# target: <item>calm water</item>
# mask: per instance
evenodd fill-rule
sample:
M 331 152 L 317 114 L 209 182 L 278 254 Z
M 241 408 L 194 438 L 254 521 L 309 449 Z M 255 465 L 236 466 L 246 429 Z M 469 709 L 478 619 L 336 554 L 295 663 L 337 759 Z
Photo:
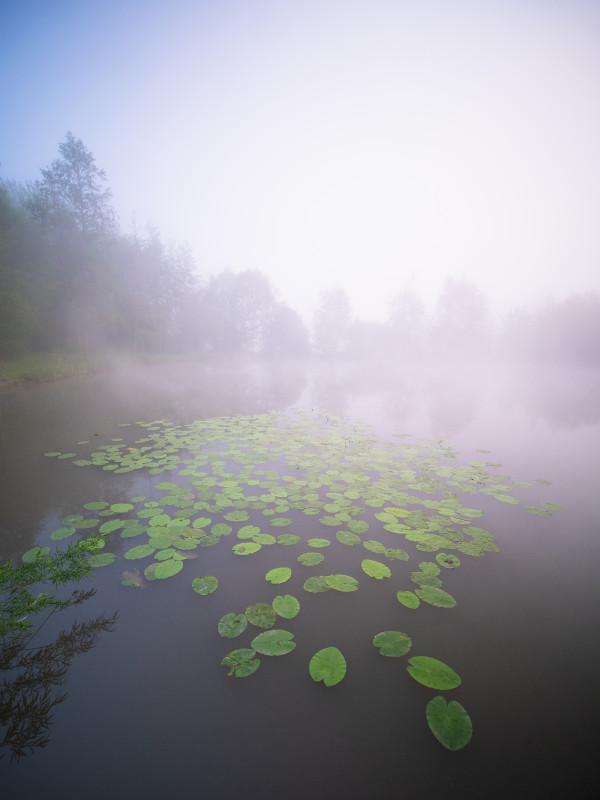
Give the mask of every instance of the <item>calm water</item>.
M 96 595 L 85 604 L 53 618 L 43 632 L 50 639 L 74 620 L 120 612 L 115 631 L 102 633 L 93 649 L 73 659 L 64 686 L 69 698 L 54 709 L 49 745 L 9 767 L 8 753 L 0 763 L 0 795 L 7 800 L 57 796 L 64 800 L 168 797 L 245 798 L 494 798 L 575 795 L 577 785 L 592 775 L 598 750 L 599 586 L 598 480 L 600 476 L 600 375 L 573 369 L 489 371 L 457 364 L 438 369 L 287 365 L 233 365 L 130 369 L 51 384 L 7 389 L 0 393 L 0 555 L 3 560 L 49 540 L 61 518 L 95 499 L 116 502 L 139 494 L 152 495 L 150 477 L 113 474 L 43 457 L 46 451 L 72 452 L 77 442 L 96 436 L 99 443 L 124 434 L 118 423 L 159 419 L 182 423 L 211 416 L 305 407 L 343 414 L 370 424 L 379 436 L 449 437 L 460 444 L 463 460 L 483 457 L 475 451 L 484 447 L 514 480 L 552 482 L 515 492 L 526 506 L 550 500 L 563 506 L 550 517 L 538 517 L 488 498 L 461 499 L 486 511 L 480 525 L 496 534 L 500 553 L 463 559 L 460 569 L 444 571 L 444 586 L 459 601 L 455 609 L 406 609 L 394 599 L 399 585 L 363 579 L 353 594 L 308 595 L 301 587 L 311 568 L 281 587 L 265 587 L 264 572 L 275 564 L 264 548 L 253 563 L 232 557 L 228 546 L 201 549 L 202 568 L 191 572 L 227 578 L 213 595 L 199 598 L 181 575 L 137 590 L 120 586 L 121 562 L 95 571 Z M 303 603 L 299 617 L 283 626 L 295 633 L 296 650 L 281 658 L 263 658 L 259 672 L 243 681 L 227 677 L 219 659 L 238 643 L 219 638 L 215 622 L 224 614 L 279 593 L 294 593 Z M 405 630 L 413 639 L 412 655 L 432 655 L 452 665 L 464 683 L 445 697 L 460 700 L 475 724 L 472 742 L 461 752 L 447 752 L 431 735 L 424 718 L 424 706 L 435 693 L 408 678 L 402 659 L 383 659 L 369 643 L 375 633 L 388 629 Z M 314 650 L 331 643 L 332 629 L 349 665 L 346 679 L 330 690 L 309 680 L 306 666 Z M 354 548 L 340 548 L 336 571 L 352 570 Z M 327 536 L 332 532 L 306 517 L 307 535 Z M 411 561 L 393 568 L 415 570 L 420 554 L 411 550 Z

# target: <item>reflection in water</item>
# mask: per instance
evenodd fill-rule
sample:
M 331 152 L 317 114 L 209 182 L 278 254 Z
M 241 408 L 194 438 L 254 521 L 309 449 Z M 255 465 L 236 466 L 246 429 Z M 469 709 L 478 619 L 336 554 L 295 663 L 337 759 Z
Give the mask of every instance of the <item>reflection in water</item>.
M 31 637 L 23 636 L 0 647 L 0 670 L 7 675 L 0 683 L 0 728 L 4 729 L 4 735 L 0 742 L 0 759 L 4 748 L 10 750 L 12 763 L 49 743 L 53 709 L 67 698 L 67 693 L 59 693 L 58 689 L 66 681 L 70 664 L 75 657 L 90 650 L 95 644 L 101 633 L 113 630 L 117 617 L 116 613 L 110 617 L 101 614 L 94 619 L 81 623 L 75 622 L 69 631 L 62 630 L 53 642 L 30 648 Z M 95 589 L 75 594 L 71 605 L 76 605 L 88 599 L 95 594 Z

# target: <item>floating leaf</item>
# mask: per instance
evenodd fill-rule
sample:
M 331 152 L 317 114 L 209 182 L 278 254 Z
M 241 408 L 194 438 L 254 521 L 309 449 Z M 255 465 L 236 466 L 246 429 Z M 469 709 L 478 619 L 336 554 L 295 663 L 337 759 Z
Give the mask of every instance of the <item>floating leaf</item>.
M 448 608 L 456 606 L 456 600 L 447 592 L 437 587 L 422 585 L 416 592 L 417 596 L 429 604 L 434 606 Z
M 366 574 L 371 577 L 379 580 L 387 577 L 391 577 L 391 572 L 388 566 L 377 561 L 369 559 L 366 559 L 361 562 L 361 567 Z
M 171 560 L 164 561 L 158 564 L 154 572 L 154 576 L 158 579 L 163 579 L 171 577 L 181 571 L 183 565 L 183 561 L 174 559 L 169 559 Z
M 292 641 L 294 635 L 284 630 L 272 629 L 259 634 L 252 640 L 251 645 L 256 651 L 264 655 L 277 656 L 288 653 L 296 647 L 296 643 Z
M 318 548 L 322 548 L 327 547 L 331 544 L 330 540 L 325 538 L 321 538 L 315 537 L 317 538 L 311 538 L 307 540 L 308 546 Z
M 238 555 L 247 555 L 255 553 L 261 549 L 261 544 L 253 541 L 246 541 L 235 545 L 232 549 L 233 552 Z
M 280 567 L 269 570 L 265 576 L 266 580 L 274 584 L 279 584 L 287 581 L 291 576 L 292 572 L 290 568 L 286 567 Z
M 88 503 L 83 506 L 86 510 L 99 510 L 107 508 L 109 504 L 107 502 L 100 501 Z
M 53 532 L 49 537 L 54 541 L 62 540 L 71 536 L 75 533 L 76 529 L 75 527 L 61 527 Z
M 248 622 L 247 617 L 243 614 L 236 615 L 233 613 L 228 613 L 221 618 L 218 624 L 218 632 L 221 637 L 228 638 L 234 638 L 241 634 L 246 629 Z
M 460 560 L 457 556 L 441 552 L 436 555 L 436 560 L 442 567 L 449 568 L 455 568 L 460 566 Z
M 296 544 L 301 541 L 301 537 L 297 535 L 293 534 L 280 534 L 276 539 L 276 543 L 287 546 Z
M 116 560 L 116 555 L 112 553 L 100 553 L 92 556 L 88 559 L 88 563 L 94 568 L 99 567 L 106 566 L 112 563 Z
M 315 653 L 310 660 L 309 665 L 309 672 L 312 679 L 317 682 L 323 680 L 325 686 L 333 686 L 340 682 L 344 677 L 346 673 L 346 661 L 343 655 L 339 649 L 332 646 L 320 650 Z
M 412 641 L 407 634 L 397 631 L 385 631 L 376 635 L 373 640 L 373 645 L 380 650 L 381 655 L 392 657 L 399 657 L 405 655 L 410 649 L 412 645 Z
M 276 538 L 270 534 L 262 533 L 257 533 L 252 536 L 253 541 L 261 545 L 271 545 L 276 543 Z
M 50 547 L 34 547 L 25 552 L 22 556 L 23 563 L 32 563 L 38 558 L 47 555 L 50 551 Z
M 287 619 L 292 619 L 299 613 L 300 607 L 300 603 L 295 597 L 288 595 L 283 596 L 279 595 L 272 602 L 272 606 L 276 613 L 280 616 Z
M 415 609 L 420 605 L 420 601 L 418 597 L 411 591 L 398 591 L 397 596 L 398 601 L 402 604 L 408 608 Z
M 320 593 L 324 592 L 329 591 L 331 587 L 327 583 L 327 576 L 313 576 L 306 580 L 303 586 L 304 590 L 313 593 Z
M 255 535 L 260 533 L 260 527 L 253 525 L 245 525 L 240 528 L 237 533 L 237 537 L 240 539 L 250 539 Z
M 444 663 L 436 659 L 425 656 L 416 656 L 409 659 L 409 665 L 407 669 L 410 675 L 420 683 L 430 688 L 445 690 L 453 689 L 459 686 L 462 682 L 457 673 Z
M 276 618 L 276 613 L 272 606 L 264 603 L 257 603 L 257 604 L 247 607 L 245 611 L 245 615 L 249 623 L 257 627 L 264 628 L 270 628 L 274 625 Z
M 122 585 L 127 586 L 132 586 L 137 588 L 141 588 L 144 584 L 144 580 L 137 569 L 133 569 L 122 572 L 121 577 L 121 581 Z
M 125 513 L 131 510 L 135 507 L 129 503 L 117 503 L 110 506 L 111 511 L 118 513 Z
M 368 550 L 380 554 L 386 554 L 386 546 L 382 543 L 376 540 L 367 540 L 363 542 L 363 547 Z
M 269 521 L 275 527 L 284 527 L 292 524 L 292 520 L 288 518 L 280 517 L 275 517 Z
M 324 555 L 320 553 L 310 552 L 306 552 L 308 553 L 303 553 L 298 556 L 297 559 L 302 565 L 307 566 L 313 566 L 320 563 L 324 560 Z
M 221 664 L 225 666 L 229 669 L 228 675 L 240 678 L 248 676 L 254 673 L 260 665 L 260 660 L 253 657 L 257 654 L 251 649 L 246 648 L 235 650 L 229 653 L 222 659 Z
M 218 588 L 218 579 L 210 574 L 205 576 L 199 576 L 193 579 L 192 583 L 192 587 L 194 591 L 201 595 L 207 595 L 212 593 Z
M 342 543 L 346 545 L 352 546 L 360 543 L 361 541 L 360 537 L 355 533 L 348 531 L 341 530 L 336 533 L 336 538 Z
M 127 559 L 137 559 L 146 557 L 153 554 L 155 552 L 156 548 L 149 544 L 143 544 L 131 548 L 124 553 L 124 557 Z
M 249 517 L 247 512 L 242 510 L 237 510 L 224 514 L 224 518 L 230 521 L 246 521 Z
M 230 525 L 223 523 L 217 523 L 211 527 L 211 533 L 216 536 L 224 536 L 229 534 L 232 532 L 232 528 Z
M 469 743 L 472 735 L 472 723 L 467 712 L 461 704 L 454 700 L 448 702 L 441 696 L 437 696 L 426 705 L 426 718 L 429 726 L 436 739 L 446 748 L 453 751 L 461 749 Z
M 334 574 L 332 575 L 324 576 L 325 582 L 331 589 L 342 592 L 352 592 L 358 590 L 358 581 L 354 577 L 343 574 Z

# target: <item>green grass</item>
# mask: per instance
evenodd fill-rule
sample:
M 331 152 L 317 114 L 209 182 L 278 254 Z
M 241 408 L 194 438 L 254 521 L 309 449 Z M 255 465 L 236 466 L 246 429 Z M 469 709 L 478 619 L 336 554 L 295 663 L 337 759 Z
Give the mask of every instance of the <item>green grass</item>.
M 27 380 L 36 381 L 43 381 L 59 379 L 86 372 L 106 365 L 106 360 L 99 358 L 91 358 L 80 355 L 39 353 L 31 353 L 8 360 L 0 361 L 0 381 L 9 383 Z

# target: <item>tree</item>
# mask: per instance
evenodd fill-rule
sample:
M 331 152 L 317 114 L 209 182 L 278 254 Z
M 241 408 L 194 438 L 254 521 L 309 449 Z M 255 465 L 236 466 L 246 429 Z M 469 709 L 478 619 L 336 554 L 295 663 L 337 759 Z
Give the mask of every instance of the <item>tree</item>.
M 221 352 L 250 351 L 258 351 L 263 348 L 276 303 L 271 285 L 268 279 L 259 270 L 246 270 L 236 274 L 229 269 L 211 277 L 201 297 L 199 308 L 201 331 L 202 338 L 211 349 Z
M 309 333 L 299 313 L 280 301 L 273 307 L 268 324 L 264 345 L 264 352 L 270 355 L 280 355 L 303 356 L 308 355 L 310 349 L 309 340 Z
M 435 317 L 431 331 L 433 352 L 445 357 L 471 357 L 484 355 L 490 345 L 490 321 L 487 301 L 483 293 L 473 283 L 447 278 L 437 304 Z
M 392 299 L 389 306 L 389 325 L 394 352 L 399 352 L 404 356 L 417 357 L 422 355 L 424 343 L 426 316 L 425 307 L 419 296 L 412 289 L 404 289 L 396 294 Z
M 93 154 L 86 148 L 81 139 L 76 139 L 70 131 L 58 148 L 61 157 L 54 160 L 48 168 L 41 170 L 43 180 L 37 180 L 30 188 L 30 197 L 27 205 L 32 214 L 41 221 L 62 227 L 75 226 L 80 232 L 96 232 L 111 233 L 116 229 L 116 216 L 110 204 L 113 192 L 106 186 L 106 173 L 96 166 Z
M 340 287 L 322 291 L 320 297 L 320 305 L 315 315 L 313 331 L 315 348 L 321 355 L 339 355 L 346 352 L 348 343 L 348 338 L 352 321 L 352 314 L 349 299 L 346 291 Z

